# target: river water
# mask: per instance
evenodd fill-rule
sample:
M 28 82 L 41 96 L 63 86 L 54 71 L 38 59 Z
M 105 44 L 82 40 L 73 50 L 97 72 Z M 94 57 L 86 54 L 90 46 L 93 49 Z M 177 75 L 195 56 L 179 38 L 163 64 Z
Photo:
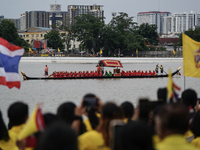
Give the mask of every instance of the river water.
M 126 100 L 130 101 L 136 106 L 139 98 L 148 98 L 151 100 L 156 100 L 156 93 L 158 88 L 162 88 L 167 86 L 168 82 L 168 78 L 142 79 L 102 79 L 64 80 L 33 80 L 23 81 L 21 74 L 21 87 L 19 91 L 17 88 L 10 89 L 5 86 L 0 85 L 0 108 L 3 114 L 6 123 L 7 121 L 7 110 L 10 104 L 17 101 L 23 101 L 29 105 L 29 112 L 31 112 L 37 103 L 44 102 L 43 112 L 51 112 L 55 113 L 57 109 L 60 104 L 67 101 L 71 101 L 78 105 L 79 105 L 81 101 L 83 96 L 87 93 L 93 93 L 97 95 L 103 102 L 110 101 L 116 102 L 118 104 Z M 96 64 L 92 63 L 86 64 L 88 63 L 69 63 L 47 62 L 20 62 L 19 67 L 19 71 L 23 71 L 29 76 L 37 76 L 35 77 L 43 76 L 44 72 L 45 65 L 47 64 L 49 68 L 49 74 L 55 71 L 77 71 L 96 70 Z M 141 62 L 137 63 L 123 63 L 123 70 L 155 70 L 156 62 L 146 62 L 142 63 Z M 200 81 L 198 78 L 194 78 L 186 77 L 186 88 L 191 88 L 195 89 L 199 97 L 200 89 Z M 163 62 L 164 69 L 167 73 L 170 68 L 174 72 L 178 67 L 183 66 L 182 62 Z M 181 89 L 179 93 L 179 98 L 184 88 L 184 83 L 183 70 L 181 70 L 181 77 L 174 77 L 173 80 Z M 111 70 L 114 68 L 105 68 L 105 70 Z

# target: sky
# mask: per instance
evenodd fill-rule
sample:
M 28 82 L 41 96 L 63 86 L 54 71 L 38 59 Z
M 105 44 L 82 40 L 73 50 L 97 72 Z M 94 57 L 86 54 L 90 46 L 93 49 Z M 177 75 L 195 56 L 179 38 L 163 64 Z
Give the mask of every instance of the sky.
M 156 11 L 162 11 L 166 12 L 167 11 L 173 14 L 176 13 L 181 13 L 193 11 L 200 13 L 200 8 L 199 6 L 200 0 L 0 0 L 0 16 L 3 15 L 5 19 L 6 18 L 10 18 L 15 19 L 20 18 L 20 14 L 24 13 L 26 11 L 49 11 L 50 9 L 50 4 L 61 4 L 61 11 L 67 11 L 67 6 L 70 5 L 91 5 L 95 4 L 98 5 L 103 5 L 105 20 L 106 24 L 110 22 L 112 18 L 111 12 L 123 12 L 127 13 L 129 17 L 134 17 L 133 21 L 137 22 L 137 13 L 139 12 Z

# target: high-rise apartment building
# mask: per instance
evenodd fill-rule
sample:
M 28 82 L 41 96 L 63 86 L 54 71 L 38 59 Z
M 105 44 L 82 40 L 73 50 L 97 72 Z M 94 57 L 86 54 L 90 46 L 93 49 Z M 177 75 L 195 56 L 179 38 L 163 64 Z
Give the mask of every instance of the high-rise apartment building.
M 163 33 L 163 21 L 162 23 L 163 17 L 168 16 L 172 15 L 171 14 L 170 12 L 166 12 L 154 11 L 150 11 L 148 12 L 139 12 L 137 15 L 137 21 L 138 25 L 140 25 L 144 23 L 147 23 L 151 25 L 154 24 L 157 26 L 157 33 Z
M 20 19 L 20 30 L 24 30 L 31 27 L 38 27 L 51 28 L 53 24 L 56 24 L 58 20 L 59 21 L 63 24 L 66 24 L 67 16 L 68 18 L 68 13 L 65 11 L 61 11 L 61 5 L 56 4 L 52 4 L 51 6 L 50 4 L 50 11 L 26 11 L 25 13 L 21 14 Z
M 72 26 L 75 22 L 75 18 L 76 16 L 80 16 L 82 14 L 90 14 L 96 17 L 104 17 L 104 14 L 103 5 L 68 5 L 68 10 L 69 22 Z
M 199 26 L 200 24 L 200 14 L 198 14 L 195 12 L 191 11 L 190 13 L 174 13 L 174 15 L 172 16 L 164 17 L 163 20 L 163 33 L 167 34 L 174 33 L 181 33 L 190 29 L 192 29 L 196 26 Z

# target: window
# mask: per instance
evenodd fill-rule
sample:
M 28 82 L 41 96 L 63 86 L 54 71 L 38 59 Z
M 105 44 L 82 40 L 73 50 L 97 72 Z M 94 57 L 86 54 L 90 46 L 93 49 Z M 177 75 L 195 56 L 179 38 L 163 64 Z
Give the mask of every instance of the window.
M 36 34 L 36 37 L 39 37 L 39 34 Z
M 43 37 L 43 34 L 41 34 L 41 37 Z
M 26 36 L 27 37 L 29 37 L 28 33 Z
M 32 34 L 32 37 L 34 37 L 34 34 Z

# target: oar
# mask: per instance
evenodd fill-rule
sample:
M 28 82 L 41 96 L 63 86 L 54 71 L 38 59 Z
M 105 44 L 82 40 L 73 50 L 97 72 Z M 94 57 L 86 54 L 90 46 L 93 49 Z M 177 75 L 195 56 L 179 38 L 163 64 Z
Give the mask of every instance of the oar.
M 163 68 L 163 71 L 167 74 L 169 74 L 165 72 Z M 159 66 L 158 66 L 159 68 L 161 67 Z

